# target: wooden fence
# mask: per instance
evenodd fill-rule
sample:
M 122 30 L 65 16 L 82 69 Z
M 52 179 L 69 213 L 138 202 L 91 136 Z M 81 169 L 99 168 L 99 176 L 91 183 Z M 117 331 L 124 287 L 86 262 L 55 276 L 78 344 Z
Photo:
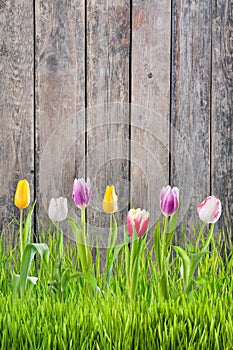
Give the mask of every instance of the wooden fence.
M 90 222 L 103 225 L 106 219 L 100 207 L 106 184 L 115 184 L 119 194 L 119 209 L 118 220 L 123 222 L 130 201 L 137 207 L 145 207 L 150 210 L 153 222 L 159 215 L 158 197 L 161 186 L 169 183 L 179 186 L 182 198 L 182 215 L 190 226 L 197 221 L 196 207 L 208 194 L 214 194 L 221 199 L 224 208 L 221 223 L 229 227 L 232 221 L 233 205 L 233 121 L 232 117 L 233 93 L 233 4 L 231 0 L 159 0 L 98 0 L 34 0 L 1 0 L 0 5 L 0 206 L 1 228 L 18 213 L 13 203 L 14 192 L 18 179 L 27 178 L 32 190 L 32 197 L 37 198 L 37 214 L 42 216 L 50 197 L 64 195 L 69 196 L 69 205 L 72 212 L 72 184 L 75 177 L 90 176 L 93 186 L 93 199 L 89 212 Z

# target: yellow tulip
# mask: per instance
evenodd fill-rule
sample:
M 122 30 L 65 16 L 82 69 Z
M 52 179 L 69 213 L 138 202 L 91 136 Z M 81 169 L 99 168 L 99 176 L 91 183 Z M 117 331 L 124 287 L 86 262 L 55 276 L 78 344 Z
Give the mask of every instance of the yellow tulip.
M 18 182 L 15 194 L 14 202 L 17 207 L 21 209 L 27 208 L 29 206 L 30 200 L 30 189 L 29 184 L 26 179 L 22 180 L 21 180 Z
M 116 195 L 114 185 L 110 186 L 107 186 L 103 202 L 103 209 L 105 213 L 111 214 L 116 212 L 118 208 L 117 204 L 118 196 Z

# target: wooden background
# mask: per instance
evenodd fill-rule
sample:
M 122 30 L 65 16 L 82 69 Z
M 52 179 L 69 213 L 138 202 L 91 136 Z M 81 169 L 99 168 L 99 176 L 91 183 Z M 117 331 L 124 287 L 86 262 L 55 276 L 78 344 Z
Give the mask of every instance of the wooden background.
M 50 197 L 64 195 L 69 197 L 70 212 L 75 211 L 71 196 L 74 177 L 90 176 L 93 186 L 93 197 L 89 212 L 89 225 L 99 227 L 108 227 L 108 216 L 102 213 L 101 205 L 106 184 L 115 184 L 119 195 L 118 223 L 123 225 L 130 200 L 135 207 L 145 207 L 151 212 L 152 224 L 159 216 L 158 197 L 161 186 L 169 183 L 179 187 L 183 201 L 181 216 L 190 228 L 197 220 L 196 206 L 207 196 L 213 194 L 221 199 L 223 206 L 223 215 L 220 223 L 229 229 L 232 223 L 233 203 L 233 122 L 232 114 L 233 94 L 233 2 L 229 0 L 159 0 L 85 0 L 34 0 L 0 0 L 0 227 L 7 229 L 7 224 L 18 212 L 13 203 L 15 189 L 18 179 L 25 178 L 30 182 L 33 197 L 38 199 L 36 215 L 43 217 Z

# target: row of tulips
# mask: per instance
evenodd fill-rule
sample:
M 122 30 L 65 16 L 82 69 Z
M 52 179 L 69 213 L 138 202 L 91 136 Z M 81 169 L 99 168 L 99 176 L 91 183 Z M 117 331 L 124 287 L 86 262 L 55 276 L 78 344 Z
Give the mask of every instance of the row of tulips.
M 83 178 L 74 180 L 72 197 L 75 204 L 81 211 L 81 226 L 74 220 L 68 217 L 67 197 L 51 198 L 48 210 L 48 214 L 56 229 L 59 234 L 59 259 L 58 266 L 55 266 L 51 286 L 58 292 L 62 293 L 70 278 L 81 278 L 84 288 L 88 288 L 89 283 L 95 290 L 99 290 L 92 268 L 92 249 L 87 245 L 86 208 L 90 203 L 92 192 L 92 187 L 89 177 L 86 182 Z M 105 284 L 109 285 L 114 263 L 120 251 L 124 249 L 126 277 L 126 288 L 130 298 L 135 300 L 140 268 L 140 263 L 145 245 L 149 226 L 149 211 L 131 208 L 127 214 L 124 241 L 116 246 L 117 230 L 117 225 L 114 214 L 118 209 L 117 203 L 118 199 L 113 185 L 107 186 L 103 201 L 103 211 L 110 215 L 110 226 L 108 247 L 106 251 L 105 274 Z M 158 291 L 161 298 L 169 298 L 168 268 L 172 242 L 178 216 L 180 200 L 178 187 L 162 187 L 160 194 L 160 208 L 163 215 L 163 220 L 156 223 L 154 231 L 154 249 L 159 277 Z M 20 275 L 15 275 L 13 283 L 15 292 L 24 295 L 28 285 L 32 286 L 36 284 L 37 278 L 28 276 L 34 255 L 38 252 L 44 262 L 48 262 L 49 249 L 45 243 L 31 243 L 31 217 L 35 203 L 31 207 L 23 227 L 23 210 L 30 205 L 30 188 L 27 180 L 19 180 L 15 195 L 15 204 L 20 210 L 20 238 L 21 266 Z M 208 247 L 212 238 L 214 225 L 218 220 L 221 214 L 221 201 L 213 196 L 209 196 L 197 208 L 199 217 L 203 222 L 200 230 L 199 237 L 203 234 L 206 225 L 211 223 L 206 240 L 201 249 L 191 254 L 178 246 L 173 246 L 181 261 L 181 272 L 184 290 L 189 293 L 192 289 L 194 278 L 194 273 L 197 268 L 202 256 L 208 252 Z M 63 232 L 59 228 L 59 222 L 67 219 L 73 231 L 78 250 L 79 262 L 79 271 L 72 272 L 62 268 L 63 258 Z

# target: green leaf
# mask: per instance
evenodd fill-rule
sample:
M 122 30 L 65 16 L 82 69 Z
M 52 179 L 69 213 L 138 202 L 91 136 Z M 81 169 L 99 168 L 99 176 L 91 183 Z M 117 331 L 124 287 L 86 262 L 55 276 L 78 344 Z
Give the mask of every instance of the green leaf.
M 154 247 L 156 258 L 157 263 L 159 268 L 160 274 L 162 271 L 162 265 L 161 244 L 160 226 L 160 221 L 159 219 L 155 227 L 154 234 Z
M 94 291 L 97 291 L 98 289 L 97 282 L 96 278 L 90 273 L 88 272 L 77 272 L 73 274 L 69 277 L 72 278 L 84 278 L 90 285 L 92 287 Z
M 23 252 L 27 244 L 29 244 L 31 240 L 31 221 L 32 215 L 36 202 L 36 200 L 35 200 L 30 209 L 27 215 L 23 231 Z
M 67 218 L 69 224 L 70 224 L 72 231 L 74 235 L 74 240 L 75 238 L 76 243 L 83 243 L 82 236 L 81 234 L 82 230 L 80 226 L 76 221 L 71 218 Z
M 202 285 L 210 283 L 209 282 L 209 281 L 200 276 L 201 277 L 197 277 L 194 281 L 195 283 L 200 284 Z
M 191 261 L 187 254 L 186 253 L 181 247 L 177 246 L 173 246 L 173 249 L 177 252 L 180 257 L 182 261 L 183 271 L 183 276 L 185 288 L 189 287 L 188 286 L 190 277 Z
M 191 255 L 191 260 L 190 275 L 190 279 L 192 278 L 195 271 L 203 255 L 207 254 L 209 252 L 205 251 L 199 251 L 201 252 L 193 253 Z
M 18 296 L 20 291 L 20 275 L 16 274 L 14 274 L 13 279 L 13 292 L 15 296 Z M 32 289 L 36 284 L 38 280 L 38 277 L 30 276 L 28 276 L 27 279 L 27 286 L 29 290 L 30 293 Z
M 207 223 L 203 222 L 197 238 L 196 241 L 196 250 L 198 248 L 200 240 L 203 235 L 203 234 L 206 224 Z
M 115 247 L 112 257 L 109 258 L 107 268 L 106 279 L 107 283 L 109 283 L 112 270 L 112 269 L 114 262 L 117 258 L 119 253 L 122 248 L 126 243 L 124 242 L 120 244 Z
M 29 243 L 25 248 L 22 260 L 20 274 L 20 294 L 23 296 L 26 290 L 27 280 L 32 261 L 36 253 L 38 253 L 43 261 L 48 265 L 49 251 L 49 250 L 48 246 L 44 243 Z
M 15 274 L 14 273 L 12 282 L 13 288 L 13 293 L 15 297 L 18 296 L 19 289 L 20 285 L 20 276 L 21 275 Z
M 69 280 L 71 276 L 71 272 L 69 268 L 65 268 L 67 269 L 63 269 L 61 279 L 61 285 L 63 291 L 64 289 L 69 281 Z
M 125 252 L 125 263 L 126 275 L 127 283 L 127 287 L 129 287 L 130 275 L 130 259 L 129 242 L 129 237 L 127 232 L 124 227 L 124 238 L 125 250 L 124 248 Z
M 85 244 L 85 240 L 83 236 L 83 233 L 81 228 L 76 221 L 70 218 L 68 218 L 68 221 L 72 229 L 76 243 L 78 248 L 79 258 L 81 262 L 82 270 L 83 272 L 87 272 L 88 271 L 91 264 L 92 259 L 92 255 L 90 249 L 87 248 Z
M 136 256 L 133 262 L 132 267 L 131 281 L 130 288 L 130 296 L 133 300 L 135 298 L 136 292 L 138 281 L 139 272 L 140 262 L 140 257 L 138 256 Z
M 87 261 L 87 271 L 88 271 L 91 265 L 92 261 L 92 255 L 91 250 L 87 247 L 86 246 Z
M 165 245 L 164 253 L 166 254 L 166 253 L 171 245 L 173 236 L 174 235 L 174 231 L 170 231 L 172 232 L 169 232 L 166 240 Z
M 167 271 L 165 268 L 162 274 L 161 278 L 159 282 L 159 291 L 160 297 L 162 297 L 167 300 L 169 299 L 168 282 L 168 276 Z

